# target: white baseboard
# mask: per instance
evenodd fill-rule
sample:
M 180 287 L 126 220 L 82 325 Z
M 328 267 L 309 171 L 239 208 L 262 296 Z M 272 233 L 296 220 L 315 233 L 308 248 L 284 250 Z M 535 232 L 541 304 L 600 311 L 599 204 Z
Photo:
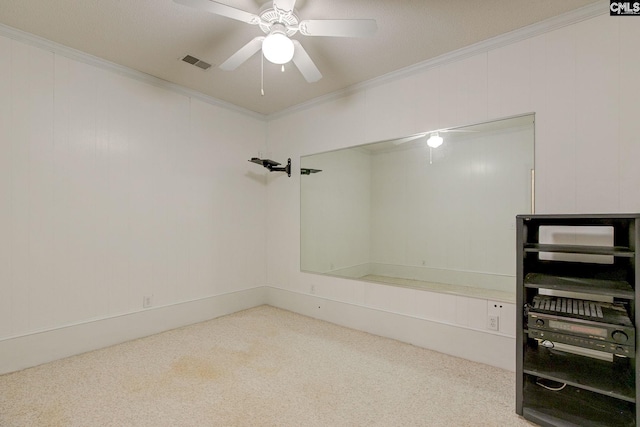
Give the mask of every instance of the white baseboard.
M 211 319 L 264 304 L 270 305 L 343 326 L 390 338 L 454 356 L 513 371 L 515 370 L 515 338 L 479 331 L 358 305 L 341 302 L 271 287 L 259 287 L 162 307 L 156 307 L 142 311 L 29 334 L 0 341 L 0 374 L 16 371 L 48 362 Z
M 16 371 L 66 357 L 105 347 L 211 319 L 264 304 L 266 300 L 267 287 L 260 287 L 161 307 L 156 307 L 133 313 L 101 319 L 21 336 L 0 341 L 0 374 Z
M 515 338 L 431 321 L 397 313 L 393 313 L 373 308 L 331 300 L 315 296 L 269 287 L 267 294 L 266 304 L 347 327 L 394 339 L 428 349 L 515 372 Z

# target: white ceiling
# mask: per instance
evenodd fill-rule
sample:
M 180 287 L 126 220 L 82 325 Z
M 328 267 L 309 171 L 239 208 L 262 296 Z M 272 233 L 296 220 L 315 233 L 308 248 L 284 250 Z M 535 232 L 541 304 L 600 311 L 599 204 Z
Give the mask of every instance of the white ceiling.
M 323 75 L 317 83 L 307 83 L 295 67 L 287 66 L 283 74 L 278 66 L 265 62 L 265 96 L 260 96 L 260 55 L 256 55 L 234 71 L 224 71 L 216 67 L 254 37 L 263 34 L 258 27 L 183 6 L 170 0 L 0 0 L 0 23 L 185 87 L 260 114 L 272 114 L 304 102 L 433 58 L 438 56 L 599 1 L 591 0 L 297 0 L 296 7 L 299 19 L 347 19 L 370 18 L 377 20 L 378 32 L 372 38 L 347 38 L 307 37 L 297 34 L 293 37 L 301 42 Z M 256 14 L 264 4 L 262 0 L 218 0 L 222 3 Z M 206 72 L 181 60 L 187 53 L 215 65 Z

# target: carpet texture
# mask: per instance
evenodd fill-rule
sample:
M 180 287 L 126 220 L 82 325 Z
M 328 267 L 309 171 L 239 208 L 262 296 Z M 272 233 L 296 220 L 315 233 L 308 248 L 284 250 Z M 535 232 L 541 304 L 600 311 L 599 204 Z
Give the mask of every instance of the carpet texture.
M 47 426 L 384 426 L 532 426 L 514 413 L 515 374 L 511 372 L 449 356 L 396 341 L 353 330 L 268 306 L 261 306 L 220 318 L 57 361 L 0 377 L 0 427 Z

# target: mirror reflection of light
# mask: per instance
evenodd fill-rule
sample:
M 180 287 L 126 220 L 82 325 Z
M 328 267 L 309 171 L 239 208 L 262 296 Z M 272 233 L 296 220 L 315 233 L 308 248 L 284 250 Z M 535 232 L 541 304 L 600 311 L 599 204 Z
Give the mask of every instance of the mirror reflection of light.
M 443 141 L 443 139 L 439 134 L 438 132 L 433 132 L 427 141 L 428 146 L 432 148 L 437 148 L 442 145 Z

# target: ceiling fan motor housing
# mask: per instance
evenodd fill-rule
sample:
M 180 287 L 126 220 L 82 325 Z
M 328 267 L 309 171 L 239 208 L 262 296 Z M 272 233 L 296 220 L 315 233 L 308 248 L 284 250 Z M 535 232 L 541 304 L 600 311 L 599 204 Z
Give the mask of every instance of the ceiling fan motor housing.
M 299 19 L 294 12 L 286 13 L 281 13 L 273 8 L 269 8 L 260 13 L 260 21 L 258 25 L 265 34 L 270 34 L 272 30 L 273 24 L 280 23 L 284 28 L 286 36 L 290 37 L 295 34 L 298 30 Z

